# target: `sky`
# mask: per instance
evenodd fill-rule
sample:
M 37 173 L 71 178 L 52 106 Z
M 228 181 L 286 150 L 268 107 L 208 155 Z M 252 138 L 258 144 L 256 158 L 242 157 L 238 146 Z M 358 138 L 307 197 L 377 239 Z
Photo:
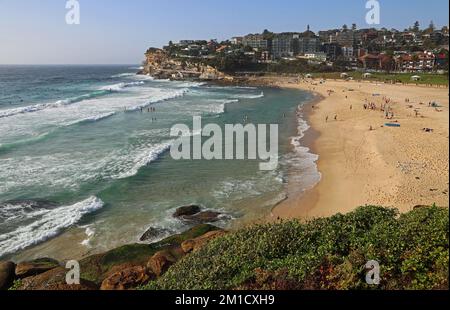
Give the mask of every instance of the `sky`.
M 261 32 L 265 29 L 276 32 L 291 31 L 304 31 L 309 23 L 313 31 L 338 28 L 345 24 L 350 25 L 355 22 L 359 28 L 369 28 L 365 21 L 367 0 L 323 0 L 319 1 L 303 0 L 133 0 L 78 0 L 80 7 L 80 25 L 70 25 L 66 24 L 66 0 L 0 0 L 0 64 L 139 64 L 143 59 L 145 50 L 149 47 L 161 47 L 171 40 L 175 42 L 181 39 L 227 39 L 235 36 Z M 411 26 L 417 19 L 423 27 L 428 25 L 432 19 L 438 28 L 449 24 L 449 0 L 379 0 L 381 12 L 381 24 L 377 27 L 395 28 L 401 30 Z

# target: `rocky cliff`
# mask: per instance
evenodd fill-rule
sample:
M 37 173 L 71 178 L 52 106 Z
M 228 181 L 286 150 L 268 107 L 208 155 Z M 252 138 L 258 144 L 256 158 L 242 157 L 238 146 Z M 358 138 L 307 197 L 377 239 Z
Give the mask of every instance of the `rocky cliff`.
M 158 79 L 162 79 L 183 80 L 187 79 L 202 80 L 231 80 L 233 78 L 219 71 L 214 67 L 207 65 L 196 59 L 184 58 L 174 58 L 167 54 L 167 52 L 161 49 L 151 48 L 145 53 L 145 59 L 143 69 L 138 73 L 152 76 Z

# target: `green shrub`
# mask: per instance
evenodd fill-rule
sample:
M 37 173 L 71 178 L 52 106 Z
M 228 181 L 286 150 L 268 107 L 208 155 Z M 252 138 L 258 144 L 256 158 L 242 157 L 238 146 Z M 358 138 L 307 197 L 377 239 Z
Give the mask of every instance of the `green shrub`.
M 255 226 L 232 233 L 213 241 L 199 251 L 185 257 L 170 269 L 164 276 L 148 285 L 143 289 L 216 289 L 374 289 L 440 289 L 448 287 L 448 244 L 449 222 L 448 210 L 436 207 L 421 208 L 400 216 L 397 210 L 371 206 L 366 206 L 346 215 L 338 215 L 328 218 L 318 219 L 305 223 L 295 221 Z M 378 260 L 381 268 L 381 283 L 378 287 L 369 286 L 365 280 L 365 264 L 370 260 Z

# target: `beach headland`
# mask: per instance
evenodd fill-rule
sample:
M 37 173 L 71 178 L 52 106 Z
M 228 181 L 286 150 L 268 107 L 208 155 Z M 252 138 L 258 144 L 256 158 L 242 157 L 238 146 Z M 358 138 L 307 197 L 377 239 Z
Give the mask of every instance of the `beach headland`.
M 64 284 L 65 270 L 60 262 L 48 259 L 40 259 L 16 265 L 11 262 L 2 266 L 15 282 L 8 280 L 7 287 L 14 289 L 103 289 L 107 290 L 136 288 L 151 282 L 150 289 L 172 265 L 176 267 L 168 277 L 175 275 L 183 276 L 181 258 L 195 259 L 202 254 L 194 254 L 214 239 L 221 239 L 211 246 L 219 245 L 229 238 L 253 230 L 272 228 L 253 224 L 261 222 L 293 219 L 308 220 L 315 218 L 326 218 L 341 213 L 350 213 L 360 206 L 373 205 L 396 208 L 403 213 L 411 211 L 417 213 L 436 212 L 437 208 L 416 208 L 435 204 L 441 207 L 448 207 L 448 112 L 449 106 L 448 89 L 425 87 L 381 84 L 334 80 L 300 80 L 290 77 L 260 77 L 238 82 L 246 85 L 300 89 L 314 94 L 313 99 L 296 112 L 299 118 L 311 126 L 300 140 L 301 146 L 309 148 L 311 154 L 318 154 L 317 168 L 322 177 L 316 186 L 305 190 L 294 181 L 287 184 L 287 198 L 275 206 L 268 218 L 259 219 L 232 230 L 229 234 L 221 229 L 207 224 L 198 225 L 180 234 L 172 235 L 159 242 L 130 244 L 102 253 L 84 256 L 80 262 L 83 272 L 81 285 L 73 287 Z M 21 271 L 40 269 L 32 275 L 19 276 Z M 372 206 L 354 212 L 371 212 Z M 379 212 L 392 212 L 374 207 Z M 390 127 L 385 124 L 399 125 L 401 127 Z M 144 236 L 155 232 L 150 229 Z M 391 113 L 388 120 L 385 112 Z
M 311 127 L 301 142 L 319 156 L 318 169 L 322 177 L 317 186 L 305 192 L 297 192 L 290 190 L 290 197 L 274 208 L 269 220 L 297 218 L 306 219 L 329 216 L 339 213 L 347 213 L 359 206 L 368 205 L 379 205 L 398 208 L 402 212 L 408 212 L 417 206 L 434 204 L 448 208 L 449 131 L 449 110 L 448 88 L 440 88 L 411 85 L 398 85 L 354 81 L 307 79 L 299 81 L 295 78 L 281 77 L 260 77 L 251 83 L 258 83 L 286 88 L 296 88 L 316 93 L 321 99 L 305 107 L 304 113 Z

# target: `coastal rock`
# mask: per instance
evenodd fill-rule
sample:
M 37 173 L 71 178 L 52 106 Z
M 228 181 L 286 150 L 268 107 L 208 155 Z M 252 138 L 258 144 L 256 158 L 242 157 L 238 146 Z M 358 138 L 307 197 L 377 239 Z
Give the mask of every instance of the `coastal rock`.
M 0 262 L 0 290 L 5 290 L 9 288 L 12 285 L 15 278 L 15 264 L 12 262 Z
M 216 222 L 220 220 L 221 213 L 213 211 L 203 211 L 205 212 L 200 212 L 193 215 L 185 215 L 181 217 L 183 220 L 193 222 L 197 224 L 212 223 Z
M 188 253 L 199 250 L 202 247 L 211 241 L 226 234 L 226 232 L 224 231 L 211 231 L 197 238 L 184 241 L 181 245 L 182 250 L 187 254 Z
M 169 231 L 165 229 L 159 228 L 150 227 L 141 237 L 139 240 L 142 242 L 158 238 L 160 236 L 168 232 Z
M 186 80 L 213 80 L 215 81 L 228 80 L 232 79 L 232 77 L 216 69 L 216 68 L 206 64 L 196 62 L 192 62 L 186 59 L 182 60 L 171 57 L 167 52 L 161 49 L 151 48 L 146 51 L 146 59 L 142 69 L 138 74 L 150 75 L 157 79 Z
M 77 290 L 96 290 L 98 287 L 94 284 L 90 282 L 81 279 L 79 284 L 70 285 L 66 283 L 66 274 L 69 271 L 61 267 L 58 267 L 35 276 L 29 277 L 20 281 L 20 286 L 16 289 L 21 290 L 47 290 L 51 291 L 56 290 L 64 291 Z
M 191 216 L 201 212 L 201 207 L 197 205 L 187 205 L 189 206 L 184 206 L 177 209 L 173 215 L 173 217 L 177 218 L 185 216 Z
M 103 281 L 101 286 L 101 290 L 127 290 L 132 289 L 145 284 L 149 282 L 154 276 L 153 274 L 148 272 L 147 268 L 140 266 L 136 266 L 125 269 L 113 274 L 107 278 Z
M 167 251 L 159 251 L 161 252 L 157 252 L 154 256 L 152 256 L 148 262 L 147 267 L 158 277 L 165 273 L 177 260 L 172 254 Z
M 158 252 L 164 250 L 170 251 L 171 255 L 178 259 L 183 257 L 184 253 L 180 247 L 181 243 L 187 240 L 196 238 L 210 231 L 220 230 L 213 225 L 205 224 L 194 226 L 194 227 L 180 234 L 170 236 L 158 242 L 150 244 L 132 244 L 123 246 L 104 253 L 93 255 L 85 258 L 80 261 L 81 278 L 93 282 L 100 286 L 104 280 L 115 273 L 127 268 L 135 266 L 146 266 L 150 258 Z
M 113 274 L 120 271 L 120 270 L 134 266 L 144 266 L 148 260 L 157 250 L 152 245 L 144 244 L 129 244 L 100 254 L 96 254 L 85 258 L 80 261 L 81 278 L 82 278 L 93 282 L 100 286 L 104 280 Z
M 59 267 L 59 262 L 53 259 L 47 258 L 37 259 L 32 261 L 19 263 L 15 269 L 15 273 L 17 277 L 21 279 L 26 278 L 31 276 L 35 276 L 53 269 Z

